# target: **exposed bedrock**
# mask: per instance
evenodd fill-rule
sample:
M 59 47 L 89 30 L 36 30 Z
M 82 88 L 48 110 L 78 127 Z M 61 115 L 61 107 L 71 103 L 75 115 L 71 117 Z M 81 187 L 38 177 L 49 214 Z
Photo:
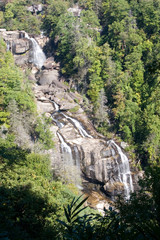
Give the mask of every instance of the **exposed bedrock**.
M 67 86 L 61 82 L 57 82 L 57 80 L 53 80 L 48 87 L 46 84 L 45 86 L 35 85 L 35 94 L 37 101 L 37 105 L 40 111 L 48 113 L 52 116 L 54 125 L 58 127 L 56 131 L 54 132 L 56 145 L 55 150 L 60 149 L 58 160 L 56 155 L 52 159 L 52 164 L 57 171 L 62 172 L 66 172 L 65 158 L 71 164 L 73 168 L 69 165 L 69 170 L 79 171 L 75 174 L 82 176 L 81 181 L 76 181 L 70 172 L 70 175 L 74 183 L 79 186 L 80 185 L 86 192 L 88 188 L 92 188 L 92 190 L 105 193 L 110 199 L 114 199 L 119 194 L 126 196 L 132 192 L 132 190 L 137 188 L 138 172 L 132 168 L 133 171 L 128 170 L 122 159 L 124 156 L 128 159 L 121 149 L 120 153 L 119 146 L 112 140 L 108 141 L 108 139 L 100 138 L 93 126 L 82 109 L 83 101 L 82 97 L 77 92 L 73 93 L 69 93 Z M 57 131 L 63 138 L 63 140 L 68 146 L 64 152 L 65 147 L 62 146 L 62 139 L 58 138 Z M 81 127 L 86 131 L 88 135 L 83 134 Z M 123 174 L 124 167 L 127 172 Z M 81 171 L 75 170 L 80 167 Z M 131 188 L 131 177 L 133 186 Z M 81 125 L 80 126 L 76 124 L 77 122 Z M 115 143 L 114 145 L 111 141 Z M 67 150 L 67 148 L 72 150 Z
M 55 63 L 53 57 L 46 59 L 38 45 L 38 40 L 31 38 L 24 32 L 15 31 L 13 32 L 7 32 L 4 30 L 0 32 L 0 36 L 6 41 L 8 49 L 12 51 L 14 55 L 16 63 L 21 66 L 27 66 L 27 64 L 32 64 L 32 73 L 29 80 L 33 80 L 34 84 L 33 88 L 37 105 L 38 114 L 44 114 L 48 117 L 52 118 L 53 122 L 51 129 L 54 135 L 53 139 L 55 143 L 55 148 L 50 150 L 52 165 L 56 173 L 64 177 L 66 181 L 73 183 L 86 192 L 97 192 L 101 194 L 102 192 L 111 199 L 113 199 L 119 194 L 123 195 L 127 199 L 131 192 L 137 188 L 138 177 L 140 173 L 132 166 L 130 171 L 131 160 L 126 155 L 122 149 L 126 147 L 126 143 L 117 143 L 116 139 L 109 140 L 97 133 L 91 122 L 83 110 L 83 98 L 76 92 L 71 92 L 68 86 L 59 78 L 59 64 Z

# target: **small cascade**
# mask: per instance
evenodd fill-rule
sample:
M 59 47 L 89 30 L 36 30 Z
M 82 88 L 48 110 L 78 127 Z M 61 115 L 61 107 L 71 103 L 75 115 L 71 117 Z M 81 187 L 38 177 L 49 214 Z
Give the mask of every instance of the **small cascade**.
M 32 41 L 32 45 L 33 49 L 32 56 L 33 60 L 31 61 L 37 66 L 35 67 L 41 68 L 46 60 L 46 57 L 44 53 L 37 42 L 34 38 L 30 38 L 28 34 L 24 34 L 26 35 L 24 36 Z
M 61 143 L 61 148 L 63 156 L 63 157 L 68 164 L 73 164 L 72 151 L 69 145 L 65 142 L 63 138 L 59 132 L 57 132 L 57 135 Z
M 6 47 L 6 51 L 10 51 L 10 46 L 11 48 L 10 44 L 9 40 L 8 42 L 7 40 Z
M 61 148 L 63 164 L 62 168 L 64 169 L 64 177 L 65 177 L 67 181 L 72 182 L 80 189 L 83 189 L 81 185 L 81 176 L 80 178 L 81 173 L 80 162 L 80 158 L 79 151 L 76 145 L 75 145 L 71 147 L 66 143 L 62 135 L 57 131 L 57 135 L 59 139 L 61 144 Z M 56 111 L 52 114 L 52 118 L 54 122 L 55 122 L 59 129 L 61 129 L 64 125 L 63 123 L 59 121 L 60 114 L 59 107 L 57 103 L 51 100 L 49 100 L 53 103 L 55 110 Z
M 59 107 L 58 104 L 53 101 L 51 101 L 54 105 L 56 111 L 59 111 Z
M 74 145 L 75 161 L 75 165 L 79 168 L 80 171 L 80 157 L 78 149 L 76 145 Z
M 81 184 L 81 180 L 80 173 L 81 175 L 80 165 L 80 161 L 78 149 L 75 145 L 73 149 L 74 151 L 74 156 L 73 158 L 72 151 L 72 150 L 70 146 L 65 142 L 63 138 L 59 132 L 57 132 L 57 135 L 61 143 L 61 148 L 62 154 L 63 164 L 61 167 L 63 170 L 64 168 L 64 173 L 63 177 L 69 182 L 73 182 L 79 189 L 82 189 Z
M 79 122 L 79 121 L 68 116 L 63 113 L 62 114 L 65 118 L 70 120 L 78 130 L 82 137 L 94 138 L 92 136 L 87 133 L 83 127 Z
M 52 115 L 52 118 L 54 122 L 55 122 L 59 129 L 61 129 L 64 125 L 64 124 L 60 122 L 60 121 L 55 118 L 56 114 L 59 110 L 59 108 L 58 104 L 51 100 L 50 100 L 54 105 L 55 111 Z
M 121 159 L 121 164 L 119 164 L 116 160 L 117 165 L 119 181 L 124 184 L 125 198 L 128 199 L 130 198 L 130 193 L 134 191 L 133 185 L 132 178 L 130 170 L 129 163 L 127 156 L 123 153 L 121 149 L 113 140 L 109 140 L 108 143 L 110 145 L 116 148 L 119 155 Z
M 62 115 L 67 119 L 69 119 L 78 130 L 82 137 L 94 138 L 92 136 L 88 134 L 79 121 L 73 118 L 68 116 L 61 112 Z M 57 103 L 53 101 L 51 101 L 54 105 L 56 113 L 57 112 L 59 111 L 59 107 Z M 52 116 L 53 120 L 57 123 L 57 126 L 58 124 L 61 128 L 63 124 L 58 122 L 58 121 L 53 118 L 54 113 Z
M 61 129 L 64 125 L 64 124 L 57 120 L 54 116 L 54 113 L 52 116 L 53 121 L 55 122 L 59 129 Z

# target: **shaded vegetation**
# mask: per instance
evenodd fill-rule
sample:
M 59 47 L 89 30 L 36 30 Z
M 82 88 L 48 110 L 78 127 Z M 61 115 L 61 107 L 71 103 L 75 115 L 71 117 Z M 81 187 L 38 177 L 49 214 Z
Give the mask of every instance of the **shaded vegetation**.
M 57 239 L 61 239 L 63 231 L 61 227 L 56 221 L 57 217 L 63 220 L 63 204 L 68 202 L 75 195 L 60 182 L 56 182 L 52 180 L 50 169 L 50 165 L 48 156 L 29 152 L 18 147 L 12 142 L 8 140 L 1 140 L 0 143 L 0 232 L 8 232 L 8 238 L 11 239 L 53 239 L 53 235 Z
M 110 206 L 109 210 L 104 209 L 104 216 L 97 214 L 84 214 L 80 217 L 74 212 L 83 211 L 82 205 L 85 200 L 84 200 L 77 204 L 75 198 L 69 206 L 65 210 L 66 222 L 59 221 L 65 228 L 65 232 L 64 239 L 69 239 L 76 240 L 81 239 L 85 240 L 89 239 L 94 240 L 104 239 L 108 240 L 115 239 L 129 240 L 150 239 L 158 240 L 160 235 L 160 213 L 159 209 L 160 205 L 160 181 L 159 183 L 160 175 L 160 166 L 147 169 L 144 178 L 140 182 L 141 190 L 136 193 L 132 193 L 130 200 L 126 201 L 121 198 L 118 199 L 116 205 L 113 210 Z

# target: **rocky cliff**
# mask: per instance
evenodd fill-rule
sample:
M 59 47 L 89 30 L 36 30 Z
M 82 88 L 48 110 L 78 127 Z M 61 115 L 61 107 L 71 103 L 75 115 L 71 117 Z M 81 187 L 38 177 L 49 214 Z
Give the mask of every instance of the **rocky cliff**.
M 76 91 L 74 92 L 70 91 L 69 87 L 59 78 L 59 64 L 55 63 L 54 58 L 52 57 L 43 60 L 42 67 L 35 64 L 33 54 L 37 50 L 33 49 L 33 41 L 25 32 L 19 31 L 7 32 L 4 30 L 0 30 L 0 35 L 5 41 L 7 45 L 7 49 L 12 51 L 16 64 L 24 67 L 30 67 L 32 74 L 30 75 L 30 79 L 34 80 L 34 87 L 33 88 L 39 114 L 44 114 L 53 119 L 53 126 L 50 128 L 54 135 L 55 148 L 50 150 L 52 168 L 53 168 L 57 175 L 62 176 L 64 181 L 72 182 L 77 185 L 80 189 L 89 194 L 94 198 L 96 192 L 97 196 L 101 196 L 102 204 L 103 205 L 104 195 L 113 200 L 119 193 L 125 197 L 128 198 L 130 194 L 137 186 L 138 175 L 132 167 L 130 172 L 129 163 L 130 161 L 119 146 L 115 139 L 110 140 L 105 138 L 97 133 L 94 128 L 83 109 L 83 99 Z M 42 42 L 48 41 L 44 36 L 43 40 L 41 36 L 37 41 Z M 93 201 L 93 205 L 97 204 L 97 201 Z

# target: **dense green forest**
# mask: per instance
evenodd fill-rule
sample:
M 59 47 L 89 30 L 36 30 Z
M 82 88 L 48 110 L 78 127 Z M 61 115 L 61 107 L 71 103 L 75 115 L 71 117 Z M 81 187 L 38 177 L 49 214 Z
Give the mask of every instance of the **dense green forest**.
M 1 6 L 1 26 L 9 30 L 17 29 L 26 31 L 32 34 L 39 34 L 41 30 L 52 39 L 52 46 L 54 50 L 55 59 L 61 63 L 61 73 L 70 84 L 71 86 L 87 96 L 93 104 L 93 109 L 91 114 L 94 124 L 101 133 L 107 135 L 109 131 L 113 131 L 121 136 L 121 138 L 133 145 L 143 162 L 143 163 L 156 161 L 159 153 L 160 134 L 159 107 L 159 77 L 160 61 L 159 50 L 160 0 L 140 1 L 115 0 L 69 1 L 18 1 L 14 0 Z M 43 11 L 38 14 L 33 14 L 27 10 L 26 6 L 43 3 Z M 81 10 L 80 16 L 76 17 L 67 9 L 74 6 L 77 3 Z M 108 127 L 108 117 L 113 125 Z M 105 111 L 107 107 L 110 111 Z
M 50 168 L 49 157 L 43 152 L 53 147 L 52 135 L 49 131 L 50 120 L 37 115 L 31 83 L 28 79 L 28 75 L 15 65 L 12 54 L 6 51 L 6 44 L 0 39 L 0 190 L 0 239 L 26 240 L 31 239 L 71 239 L 75 240 L 82 239 L 159 239 L 160 233 L 160 172 L 159 163 L 160 141 L 160 41 L 160 0 L 81 0 L 77 1 L 49 0 L 16 0 L 8 1 L 2 0 L 0 4 L 0 27 L 9 30 L 24 30 L 30 34 L 36 36 L 42 32 L 50 38 L 50 44 L 56 61 L 61 63 L 60 73 L 73 91 L 77 90 L 92 103 L 92 108 L 88 109 L 87 102 L 85 108 L 98 131 L 108 137 L 113 132 L 135 149 L 137 159 L 141 160 L 142 168 L 149 164 L 144 175 L 144 179 L 140 182 L 141 190 L 131 196 L 130 200 L 126 202 L 120 198 L 116 204 L 115 209 L 106 210 L 104 217 L 94 213 L 90 210 L 81 211 L 83 207 L 81 198 L 76 202 L 77 193 L 73 186 L 67 186 L 56 180 Z M 26 8 L 34 4 L 42 4 L 44 11 L 32 13 Z M 68 9 L 78 5 L 81 11 L 77 17 Z M 81 218 L 77 215 L 81 212 Z M 65 211 L 62 205 L 66 206 Z

